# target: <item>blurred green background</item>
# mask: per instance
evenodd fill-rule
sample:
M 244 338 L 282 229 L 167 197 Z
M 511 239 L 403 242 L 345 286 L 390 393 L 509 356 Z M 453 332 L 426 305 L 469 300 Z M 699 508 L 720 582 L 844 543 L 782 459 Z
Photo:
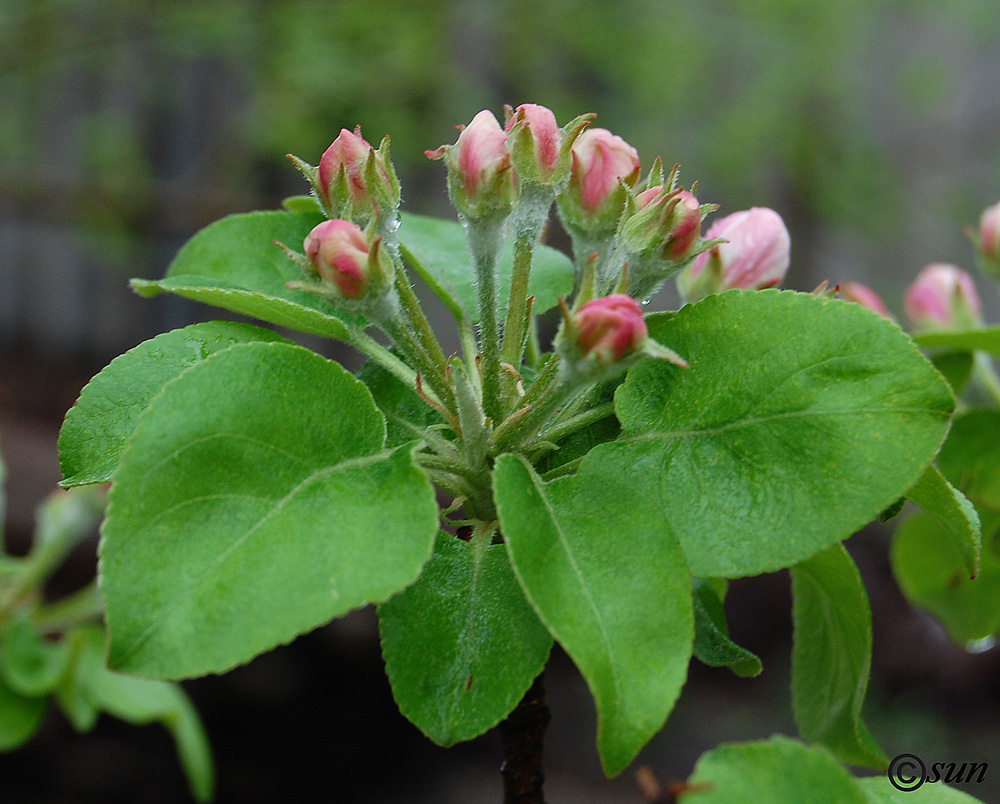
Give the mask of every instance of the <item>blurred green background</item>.
M 552 107 L 561 123 L 586 110 L 638 148 L 645 168 L 657 155 L 682 165 L 681 180 L 726 213 L 753 205 L 774 207 L 793 233 L 791 286 L 808 291 L 822 280 L 867 282 L 900 314 L 902 288 L 925 263 L 947 260 L 972 271 L 972 248 L 961 230 L 1000 197 L 1000 4 L 993 0 L 603 0 L 581 3 L 564 0 L 328 0 L 0 0 L 0 439 L 9 467 L 11 540 L 31 521 L 30 509 L 59 478 L 54 457 L 56 429 L 83 382 L 109 359 L 155 333 L 215 314 L 179 299 L 139 300 L 126 288 L 129 276 L 159 277 L 177 248 L 196 230 L 226 213 L 273 207 L 305 186 L 284 155 L 290 151 L 313 163 L 342 127 L 359 126 L 373 144 L 390 133 L 406 209 L 449 216 L 442 165 L 426 161 L 422 151 L 455 140 L 455 127 L 481 110 L 534 101 Z M 931 759 L 997 761 L 1000 688 L 1000 665 L 992 651 L 973 657 L 948 644 L 928 619 L 905 608 L 885 571 L 885 534 L 877 530 L 856 548 L 877 612 L 872 728 L 889 750 L 938 751 Z M 694 671 L 693 691 L 650 754 L 664 771 L 685 777 L 696 753 L 722 740 L 792 731 L 786 689 L 788 625 L 786 580 L 735 588 L 733 631 L 766 659 L 763 679 L 739 683 L 718 672 Z M 561 659 L 569 683 L 555 694 L 554 776 L 580 801 L 593 781 L 609 801 L 639 801 L 629 779 L 598 783 L 586 691 Z M 216 679 L 195 684 L 217 745 L 227 741 L 223 699 L 266 710 L 310 713 L 274 697 L 274 689 L 306 684 L 287 653 L 235 672 L 236 693 Z M 346 659 L 319 636 L 305 642 L 307 654 L 371 671 L 387 719 L 393 716 L 368 619 L 335 632 L 354 651 Z M 395 762 L 403 783 L 396 795 L 342 782 L 333 801 L 416 801 L 405 792 L 413 763 L 440 762 L 443 755 L 479 758 L 474 748 L 439 753 L 398 723 L 372 730 L 401 729 L 418 760 Z M 33 754 L 6 757 L 42 779 L 9 800 L 56 801 L 44 792 L 52 750 L 65 757 L 73 738 L 56 722 Z M 243 746 L 235 761 L 250 777 L 242 801 L 270 789 Z M 448 796 L 446 785 L 480 777 L 452 765 L 441 772 L 436 801 L 481 800 Z M 987 309 L 996 320 L 997 293 L 977 276 Z M 491 775 L 481 801 L 499 798 Z M 164 739 L 165 775 L 175 774 Z M 104 788 L 95 800 L 119 800 Z

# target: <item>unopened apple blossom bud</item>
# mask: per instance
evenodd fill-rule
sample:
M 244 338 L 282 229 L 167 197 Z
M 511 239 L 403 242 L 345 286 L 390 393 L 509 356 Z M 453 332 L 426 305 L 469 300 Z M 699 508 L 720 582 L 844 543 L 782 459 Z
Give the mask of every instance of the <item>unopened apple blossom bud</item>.
M 364 226 L 376 216 L 386 220 L 395 220 L 400 200 L 400 186 L 389 153 L 389 138 L 384 138 L 377 151 L 361 136 L 360 126 L 352 132 L 344 128 L 322 156 L 318 167 L 313 167 L 294 156 L 288 155 L 313 186 L 315 195 L 325 215 L 329 218 L 347 219 Z
M 507 136 L 491 111 L 484 110 L 477 113 L 468 126 L 462 127 L 457 142 L 453 145 L 442 145 L 438 149 L 424 152 L 429 159 L 445 159 L 448 170 L 448 188 L 450 197 L 457 210 L 466 217 L 476 219 L 509 212 L 516 197 L 516 186 L 510 156 L 507 147 Z
M 522 104 L 511 113 L 505 127 L 516 173 L 519 181 L 529 179 L 539 183 L 549 183 L 558 167 L 562 135 L 553 112 L 544 106 L 533 104 Z
M 648 330 L 643 318 L 641 308 L 635 300 L 624 294 L 613 294 L 586 302 L 573 314 L 574 343 L 581 356 L 594 358 L 605 363 L 617 362 L 624 356 L 637 350 L 648 336 Z
M 614 231 L 624 209 L 627 191 L 622 185 L 634 186 L 639 175 L 640 165 L 637 151 L 620 137 L 603 128 L 591 128 L 582 132 L 573 145 L 571 153 L 569 186 L 557 198 L 561 215 L 568 228 L 590 235 Z
M 839 289 L 839 296 L 845 300 L 856 303 L 873 311 L 886 318 L 893 319 L 883 301 L 878 294 L 866 285 L 855 282 L 844 282 Z
M 636 196 L 636 212 L 625 222 L 622 232 L 622 242 L 630 253 L 647 251 L 655 249 L 663 260 L 681 261 L 688 257 L 700 240 L 702 213 L 698 199 L 690 192 L 683 190 L 667 191 L 661 186 L 644 190 Z
M 974 238 L 979 253 L 981 269 L 990 276 L 1000 279 L 1000 202 L 984 210 L 980 219 L 978 233 L 978 238 Z
M 678 276 L 678 287 L 685 302 L 693 302 L 712 294 L 735 288 L 750 289 L 763 289 L 779 285 L 787 272 L 790 259 L 790 237 L 781 217 L 772 209 L 755 207 L 737 212 L 716 221 L 704 235 L 707 240 L 720 239 L 724 240 L 698 256 L 693 263 Z
M 381 238 L 368 238 L 362 229 L 352 222 L 341 219 L 333 219 L 322 222 L 312 229 L 304 241 L 304 249 L 307 260 L 320 279 L 334 286 L 339 296 L 349 300 L 357 300 L 367 296 L 379 295 L 390 287 L 393 270 L 391 262 L 381 247 Z
M 971 328 L 981 325 L 981 304 L 973 280 L 969 274 L 953 265 L 937 263 L 926 266 L 904 293 L 904 309 L 907 317 L 916 328 L 927 330 L 957 330 Z

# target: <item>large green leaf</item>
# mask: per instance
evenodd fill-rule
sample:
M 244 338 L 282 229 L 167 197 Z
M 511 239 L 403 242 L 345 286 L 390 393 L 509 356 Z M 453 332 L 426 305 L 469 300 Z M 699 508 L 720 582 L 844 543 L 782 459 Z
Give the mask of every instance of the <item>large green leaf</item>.
M 61 485 L 68 486 L 111 481 L 126 440 L 134 428 L 140 414 L 165 384 L 198 362 L 237 343 L 285 340 L 272 331 L 242 323 L 215 321 L 196 324 L 156 336 L 115 359 L 85 386 L 75 406 L 69 410 L 59 436 L 60 463 L 64 478 Z
M 857 779 L 856 783 L 866 797 L 867 804 L 982 804 L 981 800 L 966 793 L 940 783 L 922 783 L 918 788 L 902 790 L 898 789 L 884 775 Z
M 866 799 L 847 770 L 827 751 L 820 747 L 809 747 L 781 736 L 775 736 L 766 741 L 722 745 L 701 756 L 688 782 L 690 789 L 682 796 L 684 804 L 866 804 Z
M 307 333 L 341 339 L 347 335 L 346 325 L 364 324 L 363 319 L 337 309 L 328 301 L 317 295 L 287 288 L 287 282 L 304 280 L 303 272 L 274 242 L 278 241 L 301 252 L 304 238 L 322 218 L 319 214 L 304 212 L 267 211 L 231 215 L 213 223 L 199 232 L 179 251 L 162 280 L 132 280 L 132 287 L 142 295 L 151 296 L 167 292 Z
M 378 608 L 383 652 L 394 696 L 402 713 L 438 744 L 447 745 L 473 738 L 495 725 L 514 708 L 546 663 L 553 640 L 525 598 L 511 569 L 505 546 L 465 542 L 446 534 L 439 534 L 434 554 L 417 582 Z
M 950 535 L 970 577 L 975 577 L 979 569 L 981 546 L 981 528 L 979 516 L 975 508 L 963 493 L 949 483 L 935 466 L 931 465 L 906 495 L 910 500 L 938 519 L 945 533 Z
M 599 463 L 586 464 L 577 475 L 544 483 L 523 459 L 509 454 L 496 459 L 494 491 L 501 524 L 517 578 L 542 621 L 575 662 L 590 687 L 598 709 L 598 747 L 604 769 L 611 776 L 621 771 L 663 724 L 683 685 L 692 649 L 693 621 L 690 579 L 678 542 L 653 499 L 634 486 L 632 474 L 606 470 Z
M 954 400 L 946 383 L 896 325 L 858 305 L 791 291 L 728 291 L 682 309 L 675 316 L 649 317 L 650 335 L 688 359 L 690 370 L 649 358 L 633 367 L 616 395 L 617 411 L 625 432 L 621 441 L 595 448 L 586 459 L 622 468 L 644 466 L 644 485 L 680 539 L 693 574 L 700 577 L 750 575 L 789 566 L 849 536 L 898 499 L 918 479 L 938 449 L 946 431 Z
M 956 549 L 951 535 L 938 519 L 926 513 L 920 512 L 909 518 L 895 533 L 890 555 L 894 575 L 907 598 L 914 604 L 931 612 L 940 620 L 956 642 L 964 644 L 995 635 L 1000 629 L 1000 560 L 994 550 L 985 545 L 981 555 L 980 571 L 976 579 L 971 579 L 962 557 Z
M 869 678 L 872 652 L 871 610 L 860 574 L 843 545 L 839 544 L 791 568 L 794 630 L 792 661 L 792 697 L 794 714 L 801 734 L 807 739 L 823 743 L 844 760 L 853 764 L 883 769 L 889 763 L 860 718 Z
M 405 213 L 401 217 L 399 236 L 406 259 L 448 307 L 460 307 L 471 321 L 478 321 L 478 308 L 475 281 L 476 274 L 466 244 L 462 225 L 453 221 Z M 572 291 L 574 269 L 571 260 L 560 252 L 541 244 L 534 252 L 528 292 L 535 297 L 533 311 L 537 314 L 555 306 L 559 295 L 566 296 Z M 513 238 L 506 238 L 500 257 L 499 273 L 500 320 L 505 314 L 513 265 Z
M 115 668 L 162 678 L 175 678 L 223 671 L 363 604 L 384 600 L 414 580 L 433 549 L 438 510 L 431 485 L 412 461 L 411 446 L 384 451 L 385 425 L 366 388 L 340 366 L 298 346 L 278 343 L 249 343 L 218 352 L 176 378 L 147 406 L 126 446 L 112 487 L 101 547 L 100 571 L 110 634 L 109 664 Z
M 95 626 L 85 626 L 66 636 L 73 646 L 74 658 L 71 676 L 65 683 L 73 688 L 71 695 L 84 701 L 94 712 L 102 711 L 133 724 L 163 723 L 173 737 L 194 797 L 200 802 L 211 801 L 214 785 L 214 771 L 210 746 L 196 711 L 182 689 L 177 684 L 131 676 L 111 671 L 104 665 L 105 637 L 103 629 Z

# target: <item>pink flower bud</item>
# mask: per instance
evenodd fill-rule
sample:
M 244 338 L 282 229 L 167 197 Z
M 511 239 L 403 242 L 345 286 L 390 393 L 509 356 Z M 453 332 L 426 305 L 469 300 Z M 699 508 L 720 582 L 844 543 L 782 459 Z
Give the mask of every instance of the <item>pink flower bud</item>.
M 445 145 L 424 154 L 430 159 L 445 158 L 448 168 L 449 196 L 460 212 L 471 217 L 479 217 L 491 211 L 509 211 L 514 199 L 514 180 L 507 144 L 507 136 L 493 114 L 487 110 L 481 110 L 467 126 L 463 127 L 454 146 Z
M 331 217 L 344 217 L 366 224 L 378 208 L 383 215 L 394 215 L 400 201 L 400 188 L 388 151 L 388 138 L 385 138 L 377 152 L 361 135 L 360 126 L 352 132 L 344 128 L 323 154 L 313 177 L 315 191 L 326 214 Z
M 971 276 L 954 265 L 946 264 L 932 264 L 925 267 L 906 291 L 904 297 L 904 309 L 908 318 L 918 328 L 938 330 L 972 328 L 980 323 L 981 304 Z
M 332 283 L 347 299 L 358 299 L 364 295 L 370 280 L 369 259 L 369 247 L 364 232 L 352 222 L 340 219 L 331 219 L 323 222 L 314 227 L 304 240 L 304 249 L 307 258 L 322 279 Z
M 571 170 L 575 181 L 579 188 L 579 199 L 584 212 L 592 214 L 597 212 L 618 187 L 619 179 L 632 186 L 635 182 L 641 169 L 637 151 L 620 137 L 603 128 L 591 128 L 582 133 L 573 146 Z
M 582 305 L 572 318 L 576 336 L 576 344 L 583 357 L 593 355 L 602 362 L 613 362 L 634 351 L 647 339 L 648 332 L 640 307 L 635 300 L 624 294 L 613 294 L 606 297 L 594 299 Z
M 531 143 L 531 156 L 530 165 L 516 164 L 519 175 L 528 172 L 543 181 L 550 178 L 558 166 L 562 136 L 553 112 L 544 106 L 533 104 L 523 104 L 518 106 L 507 122 L 505 130 L 508 135 L 517 137 L 520 131 Z
M 726 241 L 699 255 L 691 266 L 679 276 L 678 284 L 686 301 L 694 301 L 708 295 L 735 288 L 750 289 L 762 289 L 779 285 L 787 272 L 790 260 L 790 237 L 781 217 L 769 208 L 754 207 L 748 210 L 739 211 L 716 221 L 704 235 L 707 240 L 720 238 Z
M 863 284 L 855 282 L 846 282 L 841 285 L 839 294 L 841 298 L 872 310 L 882 316 L 891 319 L 892 317 L 881 298 L 870 288 Z
M 983 257 L 1000 265 L 1000 201 L 998 203 L 986 209 L 981 215 L 979 229 L 979 247 Z
M 318 168 L 318 185 L 321 196 L 329 204 L 331 183 L 336 178 L 341 166 L 345 171 L 351 198 L 356 201 L 364 200 L 366 189 L 364 178 L 365 166 L 370 153 L 374 153 L 374 149 L 360 134 L 360 126 L 354 132 L 344 129 L 322 155 Z

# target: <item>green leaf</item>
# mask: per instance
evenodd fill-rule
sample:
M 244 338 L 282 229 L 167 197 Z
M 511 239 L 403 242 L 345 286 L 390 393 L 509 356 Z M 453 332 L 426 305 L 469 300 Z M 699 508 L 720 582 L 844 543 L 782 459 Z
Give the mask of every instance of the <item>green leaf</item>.
M 405 213 L 401 217 L 399 235 L 405 259 L 450 309 L 460 308 L 471 321 L 479 321 L 474 267 L 468 251 L 462 226 L 453 221 Z M 555 306 L 559 295 L 566 296 L 572 291 L 574 271 L 572 261 L 562 253 L 541 244 L 534 252 L 528 293 L 535 297 L 533 312 L 538 314 Z M 513 265 L 513 238 L 506 238 L 500 257 L 499 308 L 498 316 L 502 320 L 505 314 Z
M 64 478 L 61 485 L 68 486 L 111 481 L 125 443 L 143 410 L 166 383 L 216 352 L 238 343 L 257 341 L 285 341 L 270 330 L 242 323 L 214 321 L 196 324 L 156 336 L 115 359 L 86 385 L 74 407 L 69 410 L 59 436 L 60 463 Z
M 951 332 L 920 333 L 913 336 L 913 340 L 922 347 L 939 348 L 968 351 L 978 350 L 987 352 L 996 356 L 1000 356 L 1000 327 L 991 327 L 979 329 Z
M 962 645 L 995 635 L 1000 629 L 1000 559 L 992 548 L 982 550 L 979 575 L 972 581 L 961 557 L 955 549 L 952 536 L 936 517 L 920 512 L 911 517 L 898 528 L 894 537 L 890 555 L 893 572 L 900 587 L 911 603 L 932 613 L 940 620 L 954 640 Z
M 381 601 L 415 580 L 431 553 L 437 528 L 437 507 L 431 485 L 412 460 L 412 446 L 384 451 L 385 425 L 366 388 L 340 366 L 296 345 L 250 342 L 214 354 L 169 383 L 144 411 L 125 449 L 112 488 L 100 552 L 101 585 L 106 598 L 111 667 L 156 677 L 173 678 L 220 672 L 366 603 Z
M 979 508 L 1000 509 L 1000 411 L 992 409 L 977 409 L 956 417 L 948 437 L 938 457 L 938 464 L 943 475 L 956 486 Z
M 69 647 L 63 642 L 51 642 L 42 638 L 35 630 L 26 616 L 14 615 L 7 623 L 0 634 L 0 677 L 14 692 L 27 697 L 35 697 L 47 695 L 55 689 L 67 666 L 70 656 Z
M 400 711 L 434 741 L 445 746 L 478 736 L 501 721 L 515 707 L 545 665 L 553 640 L 525 598 L 511 569 L 505 546 L 465 542 L 444 533 L 438 535 L 435 551 L 419 580 L 378 609 L 383 652 L 392 689 Z
M 27 742 L 37 731 L 45 717 L 48 707 L 48 696 L 33 697 L 22 695 L 14 690 L 0 677 L 0 752 L 13 750 Z
M 954 400 L 946 383 L 896 325 L 858 305 L 791 291 L 729 291 L 686 307 L 673 316 L 648 318 L 650 335 L 688 359 L 691 369 L 648 358 L 632 368 L 616 394 L 617 411 L 625 432 L 620 441 L 595 448 L 585 460 L 646 469 L 645 487 L 661 504 L 663 513 L 681 542 L 693 575 L 735 577 L 776 570 L 800 561 L 849 536 L 898 499 L 920 476 L 943 441 Z
M 983 804 L 980 800 L 954 788 L 938 783 L 923 784 L 912 790 L 898 790 L 885 775 L 856 779 L 857 785 L 866 797 L 867 804 Z
M 693 605 L 695 632 L 693 646 L 693 653 L 700 661 L 710 666 L 728 666 L 737 676 L 750 677 L 758 675 L 762 669 L 761 660 L 753 653 L 739 646 L 730 639 L 723 604 L 719 596 L 709 582 L 695 578 L 693 585 Z
M 956 396 L 962 392 L 968 384 L 972 374 L 974 363 L 973 353 L 966 351 L 948 351 L 938 351 L 930 355 L 930 360 L 946 379 Z
M 865 804 L 865 798 L 848 772 L 830 753 L 821 747 L 810 747 L 783 737 L 775 736 L 766 741 L 723 745 L 708 752 L 699 759 L 687 784 L 692 788 L 682 796 L 685 804 Z
M 843 545 L 837 545 L 791 568 L 793 603 L 792 701 L 796 722 L 804 738 L 825 744 L 846 762 L 882 770 L 889 762 L 860 718 L 869 679 L 872 651 L 871 611 L 860 573 Z
M 981 528 L 979 516 L 974 506 L 961 492 L 949 483 L 935 466 L 931 465 L 906 495 L 910 500 L 938 519 L 945 532 L 952 537 L 954 547 L 960 556 L 970 577 L 974 578 L 978 572 L 981 548 Z
M 265 211 L 231 215 L 213 223 L 196 234 L 179 252 L 169 267 L 164 279 L 156 281 L 133 279 L 131 285 L 139 293 L 148 297 L 167 292 L 303 332 L 330 338 L 346 339 L 348 326 L 360 326 L 365 323 L 363 318 L 339 310 L 321 296 L 287 288 L 287 282 L 304 280 L 303 272 L 274 242 L 280 242 L 295 250 L 301 250 L 304 238 L 323 217 L 309 212 Z
M 376 361 L 370 360 L 364 363 L 356 375 L 367 387 L 385 418 L 387 431 L 386 446 L 390 448 L 411 442 L 421 437 L 426 428 L 444 423 L 443 417 L 426 403 L 414 390 L 408 387 Z
M 600 464 L 585 464 L 578 474 L 544 484 L 527 463 L 515 455 L 499 456 L 494 473 L 495 500 L 514 570 L 526 594 L 544 624 L 572 658 L 590 687 L 598 709 L 598 749 L 606 774 L 618 774 L 662 726 L 683 685 L 692 650 L 693 622 L 690 578 L 678 543 L 654 501 L 636 489 L 631 474 L 605 470 Z
M 119 719 L 138 725 L 160 722 L 173 737 L 193 795 L 199 803 L 211 800 L 214 787 L 214 771 L 210 745 L 196 711 L 182 689 L 176 684 L 131 676 L 111 671 L 104 665 L 105 635 L 100 627 L 86 625 L 66 637 L 73 643 L 75 655 L 72 676 L 75 695 L 83 699 L 95 711 L 104 711 Z

